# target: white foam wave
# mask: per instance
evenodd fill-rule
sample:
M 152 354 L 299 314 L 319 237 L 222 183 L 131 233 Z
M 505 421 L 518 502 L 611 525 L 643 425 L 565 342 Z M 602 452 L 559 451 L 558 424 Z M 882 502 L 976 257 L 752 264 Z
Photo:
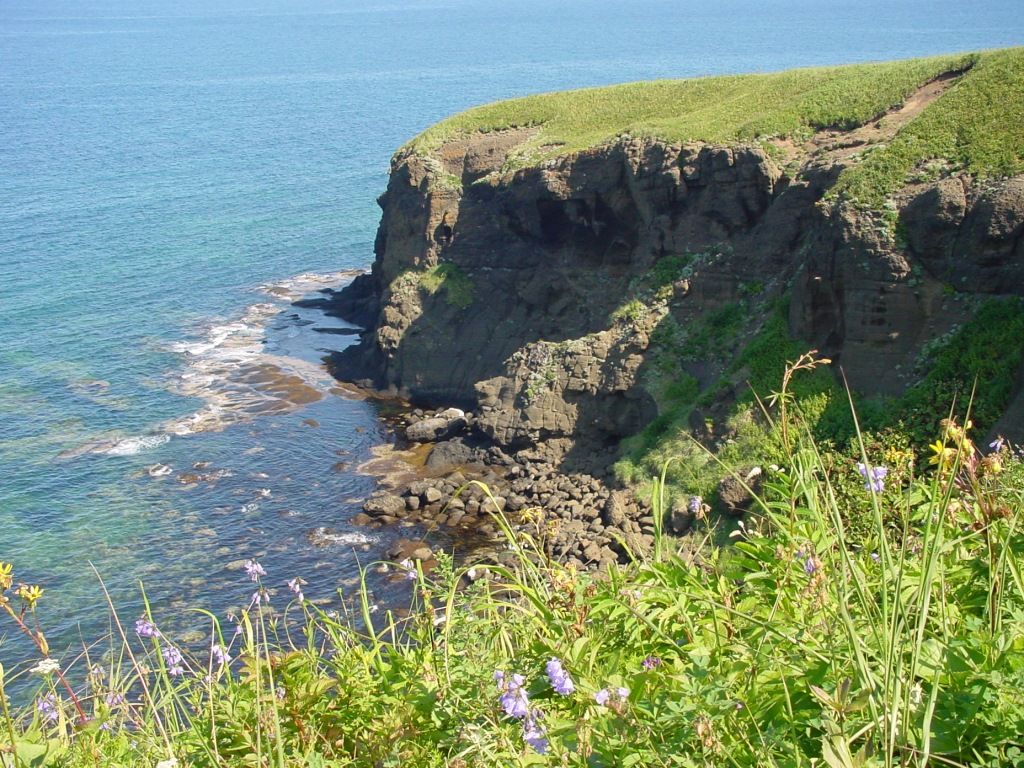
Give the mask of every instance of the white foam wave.
M 344 283 L 363 273 L 363 270 L 345 270 L 331 273 L 305 273 L 283 280 L 261 285 L 258 290 L 274 297 L 293 301 L 303 296 L 325 288 L 335 288 Z
M 378 539 L 360 532 L 340 532 L 329 529 L 325 527 L 319 527 L 310 532 L 309 537 L 312 542 L 317 545 L 322 546 L 329 544 L 354 545 L 371 544 Z
M 127 438 L 120 440 L 110 447 L 100 452 L 112 456 L 131 456 L 155 448 L 168 442 L 172 437 L 168 434 L 154 434 Z
M 198 338 L 169 345 L 170 350 L 183 356 L 185 365 L 167 384 L 177 394 L 202 400 L 203 404 L 196 412 L 161 423 L 154 434 L 128 438 L 105 436 L 60 453 L 60 458 L 72 458 L 86 454 L 103 454 L 113 456 L 131 456 L 166 443 L 171 437 L 222 430 L 228 426 L 264 415 L 292 411 L 322 398 L 335 383 L 323 366 L 296 358 L 268 353 L 266 345 L 266 329 L 270 321 L 284 311 L 288 302 L 322 288 L 339 286 L 360 272 L 351 270 L 334 273 L 308 273 L 258 288 L 272 300 L 251 304 L 238 318 L 215 320 L 198 333 Z

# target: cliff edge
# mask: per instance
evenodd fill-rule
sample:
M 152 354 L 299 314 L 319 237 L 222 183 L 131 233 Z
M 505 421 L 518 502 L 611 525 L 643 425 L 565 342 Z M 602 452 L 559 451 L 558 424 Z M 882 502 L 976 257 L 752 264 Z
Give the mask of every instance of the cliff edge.
M 339 312 L 366 327 L 359 343 L 334 357 L 335 375 L 431 406 L 456 405 L 476 411 L 475 430 L 503 449 L 555 463 L 568 471 L 601 471 L 622 455 L 624 439 L 647 430 L 646 447 L 667 429 L 684 429 L 711 439 L 728 439 L 723 423 L 762 373 L 752 352 L 769 346 L 781 317 L 787 343 L 829 356 L 856 392 L 898 402 L 927 378 L 938 348 L 957 337 L 989 302 L 1004 303 L 1016 323 L 1024 282 L 1024 48 L 930 59 L 747 76 L 637 84 L 533 97 L 477 108 L 434 127 L 395 154 L 371 271 L 340 294 Z M 1019 338 L 1014 349 L 992 350 L 1013 373 L 980 421 L 1012 437 L 1023 438 Z M 989 370 L 964 363 L 962 382 Z

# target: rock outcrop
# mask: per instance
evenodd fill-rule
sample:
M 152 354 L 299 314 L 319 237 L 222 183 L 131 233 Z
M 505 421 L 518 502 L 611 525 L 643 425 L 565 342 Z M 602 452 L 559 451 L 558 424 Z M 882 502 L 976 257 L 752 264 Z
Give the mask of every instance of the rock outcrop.
M 342 293 L 338 311 L 367 325 L 359 343 L 334 357 L 332 370 L 341 378 L 402 395 L 427 406 L 458 406 L 477 412 L 474 429 L 504 449 L 572 471 L 603 473 L 622 438 L 636 433 L 658 414 L 657 402 L 641 381 L 651 361 L 652 338 L 666 318 L 685 332 L 741 298 L 790 297 L 789 331 L 836 361 L 854 387 L 869 393 L 899 393 L 909 384 L 920 348 L 972 314 L 972 296 L 1024 293 L 1024 177 L 980 183 L 958 173 L 906 186 L 883 212 L 870 212 L 828 196 L 843 167 L 857 161 L 858 137 L 831 130 L 800 146 L 673 145 L 653 139 L 623 136 L 611 143 L 520 169 L 506 167 L 510 151 L 532 134 L 525 129 L 462 137 L 425 156 L 407 150 L 394 158 L 371 272 Z M 669 281 L 652 279 L 661 263 L 679 266 Z M 703 384 L 711 374 L 697 360 L 691 372 Z M 433 440 L 445 438 L 439 423 Z

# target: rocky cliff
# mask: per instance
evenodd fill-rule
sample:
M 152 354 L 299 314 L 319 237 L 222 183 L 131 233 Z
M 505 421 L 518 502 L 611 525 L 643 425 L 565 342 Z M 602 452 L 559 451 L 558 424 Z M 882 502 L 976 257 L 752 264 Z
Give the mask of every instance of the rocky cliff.
M 832 358 L 856 390 L 896 396 L 914 382 L 922 351 L 971 318 L 980 298 L 1024 294 L 1024 175 L 979 173 L 943 162 L 918 163 L 881 206 L 869 206 L 841 192 L 843 172 L 899 138 L 929 106 L 956 90 L 965 74 L 958 69 L 933 76 L 869 122 L 732 142 L 675 141 L 623 134 L 592 147 L 552 155 L 523 167 L 523 146 L 538 146 L 540 127 L 456 134 L 428 150 L 409 147 L 394 157 L 371 271 L 340 295 L 340 312 L 367 326 L 359 344 L 336 356 L 332 367 L 339 377 L 394 392 L 428 406 L 456 405 L 477 411 L 475 430 L 505 449 L 559 463 L 564 469 L 589 471 L 608 466 L 624 437 L 635 434 L 659 415 L 665 392 L 665 372 L 684 371 L 702 392 L 716 385 L 720 402 L 745 381 L 730 365 L 774 307 L 787 301 L 789 334 Z

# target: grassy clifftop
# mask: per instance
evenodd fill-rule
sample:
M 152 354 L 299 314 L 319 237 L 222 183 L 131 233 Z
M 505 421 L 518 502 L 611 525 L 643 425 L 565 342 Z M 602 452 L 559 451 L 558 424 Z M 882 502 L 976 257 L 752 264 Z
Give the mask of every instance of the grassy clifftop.
M 868 154 L 866 161 L 847 172 L 840 189 L 865 202 L 875 202 L 902 182 L 906 174 L 925 161 L 938 160 L 979 175 L 1005 175 L 1024 171 L 1024 48 L 1011 49 L 891 62 L 793 70 L 778 73 L 652 81 L 529 96 L 474 108 L 434 125 L 405 147 L 424 154 L 457 137 L 517 127 L 536 127 L 536 133 L 517 150 L 516 163 L 529 164 L 602 144 L 622 134 L 657 137 L 672 142 L 754 142 L 774 138 L 806 139 L 816 131 L 829 128 L 850 129 L 874 119 L 904 102 L 919 87 L 946 73 L 965 72 L 958 82 L 901 129 L 894 141 Z

